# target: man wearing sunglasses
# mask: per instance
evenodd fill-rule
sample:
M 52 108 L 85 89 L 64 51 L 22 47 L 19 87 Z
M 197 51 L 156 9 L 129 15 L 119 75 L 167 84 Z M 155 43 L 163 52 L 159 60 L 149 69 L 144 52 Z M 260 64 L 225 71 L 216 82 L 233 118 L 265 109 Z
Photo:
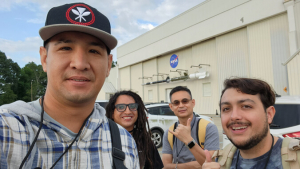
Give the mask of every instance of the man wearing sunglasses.
M 170 101 L 169 105 L 171 109 L 178 118 L 177 126 L 174 131 L 170 130 L 165 131 L 163 138 L 162 160 L 165 167 L 165 169 L 182 169 L 186 168 L 190 169 L 197 168 L 201 168 L 201 166 L 204 162 L 206 157 L 204 150 L 200 147 L 198 142 L 196 141 L 198 137 L 197 135 L 198 131 L 198 127 L 197 126 L 200 119 L 195 116 L 193 109 L 195 105 L 195 101 L 192 97 L 191 91 L 187 87 L 177 86 L 171 90 L 170 95 Z M 206 131 L 204 145 L 204 149 L 209 151 L 213 155 L 214 151 L 219 149 L 219 136 L 217 128 L 214 124 L 208 123 L 205 129 L 201 129 Z M 171 147 L 168 136 L 168 132 L 172 133 L 175 137 L 173 140 L 173 148 Z M 199 161 L 200 163 L 196 162 Z

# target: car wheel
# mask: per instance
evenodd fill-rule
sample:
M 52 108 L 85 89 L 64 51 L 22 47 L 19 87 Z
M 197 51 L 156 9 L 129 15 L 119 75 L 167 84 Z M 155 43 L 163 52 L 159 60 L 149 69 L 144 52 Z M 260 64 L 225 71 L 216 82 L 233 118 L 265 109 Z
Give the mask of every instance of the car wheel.
M 162 133 L 158 130 L 152 130 L 152 132 L 151 130 L 152 134 L 151 138 L 155 146 L 158 148 L 162 146 L 162 137 L 163 137 Z

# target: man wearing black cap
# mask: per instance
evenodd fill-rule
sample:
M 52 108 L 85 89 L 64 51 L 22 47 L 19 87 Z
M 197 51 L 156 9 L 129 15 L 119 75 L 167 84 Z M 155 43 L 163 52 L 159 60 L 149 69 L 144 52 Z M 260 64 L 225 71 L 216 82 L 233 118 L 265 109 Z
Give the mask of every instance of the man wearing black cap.
M 117 149 L 112 148 L 112 142 L 110 128 L 104 109 L 94 102 L 106 78 L 109 74 L 112 62 L 112 56 L 109 51 L 117 46 L 117 41 L 111 34 L 110 22 L 106 17 L 94 8 L 88 5 L 81 3 L 74 4 L 68 4 L 52 8 L 48 13 L 45 25 L 39 32 L 41 37 L 44 41 L 44 46 L 40 48 L 40 53 L 43 70 L 47 73 L 48 81 L 45 95 L 39 99 L 35 101 L 27 103 L 19 101 L 0 107 L 0 168 L 96 168 L 112 168 L 115 159 L 111 153 Z M 138 154 L 134 140 L 128 132 L 123 128 L 118 125 L 122 144 L 122 149 L 125 154 L 125 159 L 122 163 L 129 169 L 134 169 L 139 168 Z

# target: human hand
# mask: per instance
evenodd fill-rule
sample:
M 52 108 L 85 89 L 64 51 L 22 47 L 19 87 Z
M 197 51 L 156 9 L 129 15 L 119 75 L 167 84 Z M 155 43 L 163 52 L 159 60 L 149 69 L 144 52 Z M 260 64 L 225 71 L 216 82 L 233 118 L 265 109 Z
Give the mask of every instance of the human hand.
M 190 117 L 187 121 L 187 125 L 186 126 L 181 124 L 179 124 L 175 130 L 176 131 L 172 131 L 170 130 L 168 131 L 172 134 L 186 145 L 193 140 L 192 136 L 191 135 L 191 129 L 190 125 L 191 121 L 191 119 Z
M 203 164 L 202 167 L 202 169 L 220 169 L 220 164 L 216 162 L 212 162 L 211 154 L 210 154 L 208 150 L 205 150 L 206 160 Z

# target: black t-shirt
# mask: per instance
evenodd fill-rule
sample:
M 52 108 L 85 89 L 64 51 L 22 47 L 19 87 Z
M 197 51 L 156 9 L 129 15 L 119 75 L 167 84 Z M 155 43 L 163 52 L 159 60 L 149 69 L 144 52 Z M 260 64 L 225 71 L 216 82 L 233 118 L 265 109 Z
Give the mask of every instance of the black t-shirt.
M 164 167 L 160 156 L 158 151 L 156 147 L 154 145 L 152 150 L 153 154 L 153 157 L 151 158 L 153 163 L 153 168 L 154 169 L 162 169 Z M 152 169 L 152 168 L 150 168 L 149 162 L 146 158 L 146 160 L 145 164 L 144 169 Z

